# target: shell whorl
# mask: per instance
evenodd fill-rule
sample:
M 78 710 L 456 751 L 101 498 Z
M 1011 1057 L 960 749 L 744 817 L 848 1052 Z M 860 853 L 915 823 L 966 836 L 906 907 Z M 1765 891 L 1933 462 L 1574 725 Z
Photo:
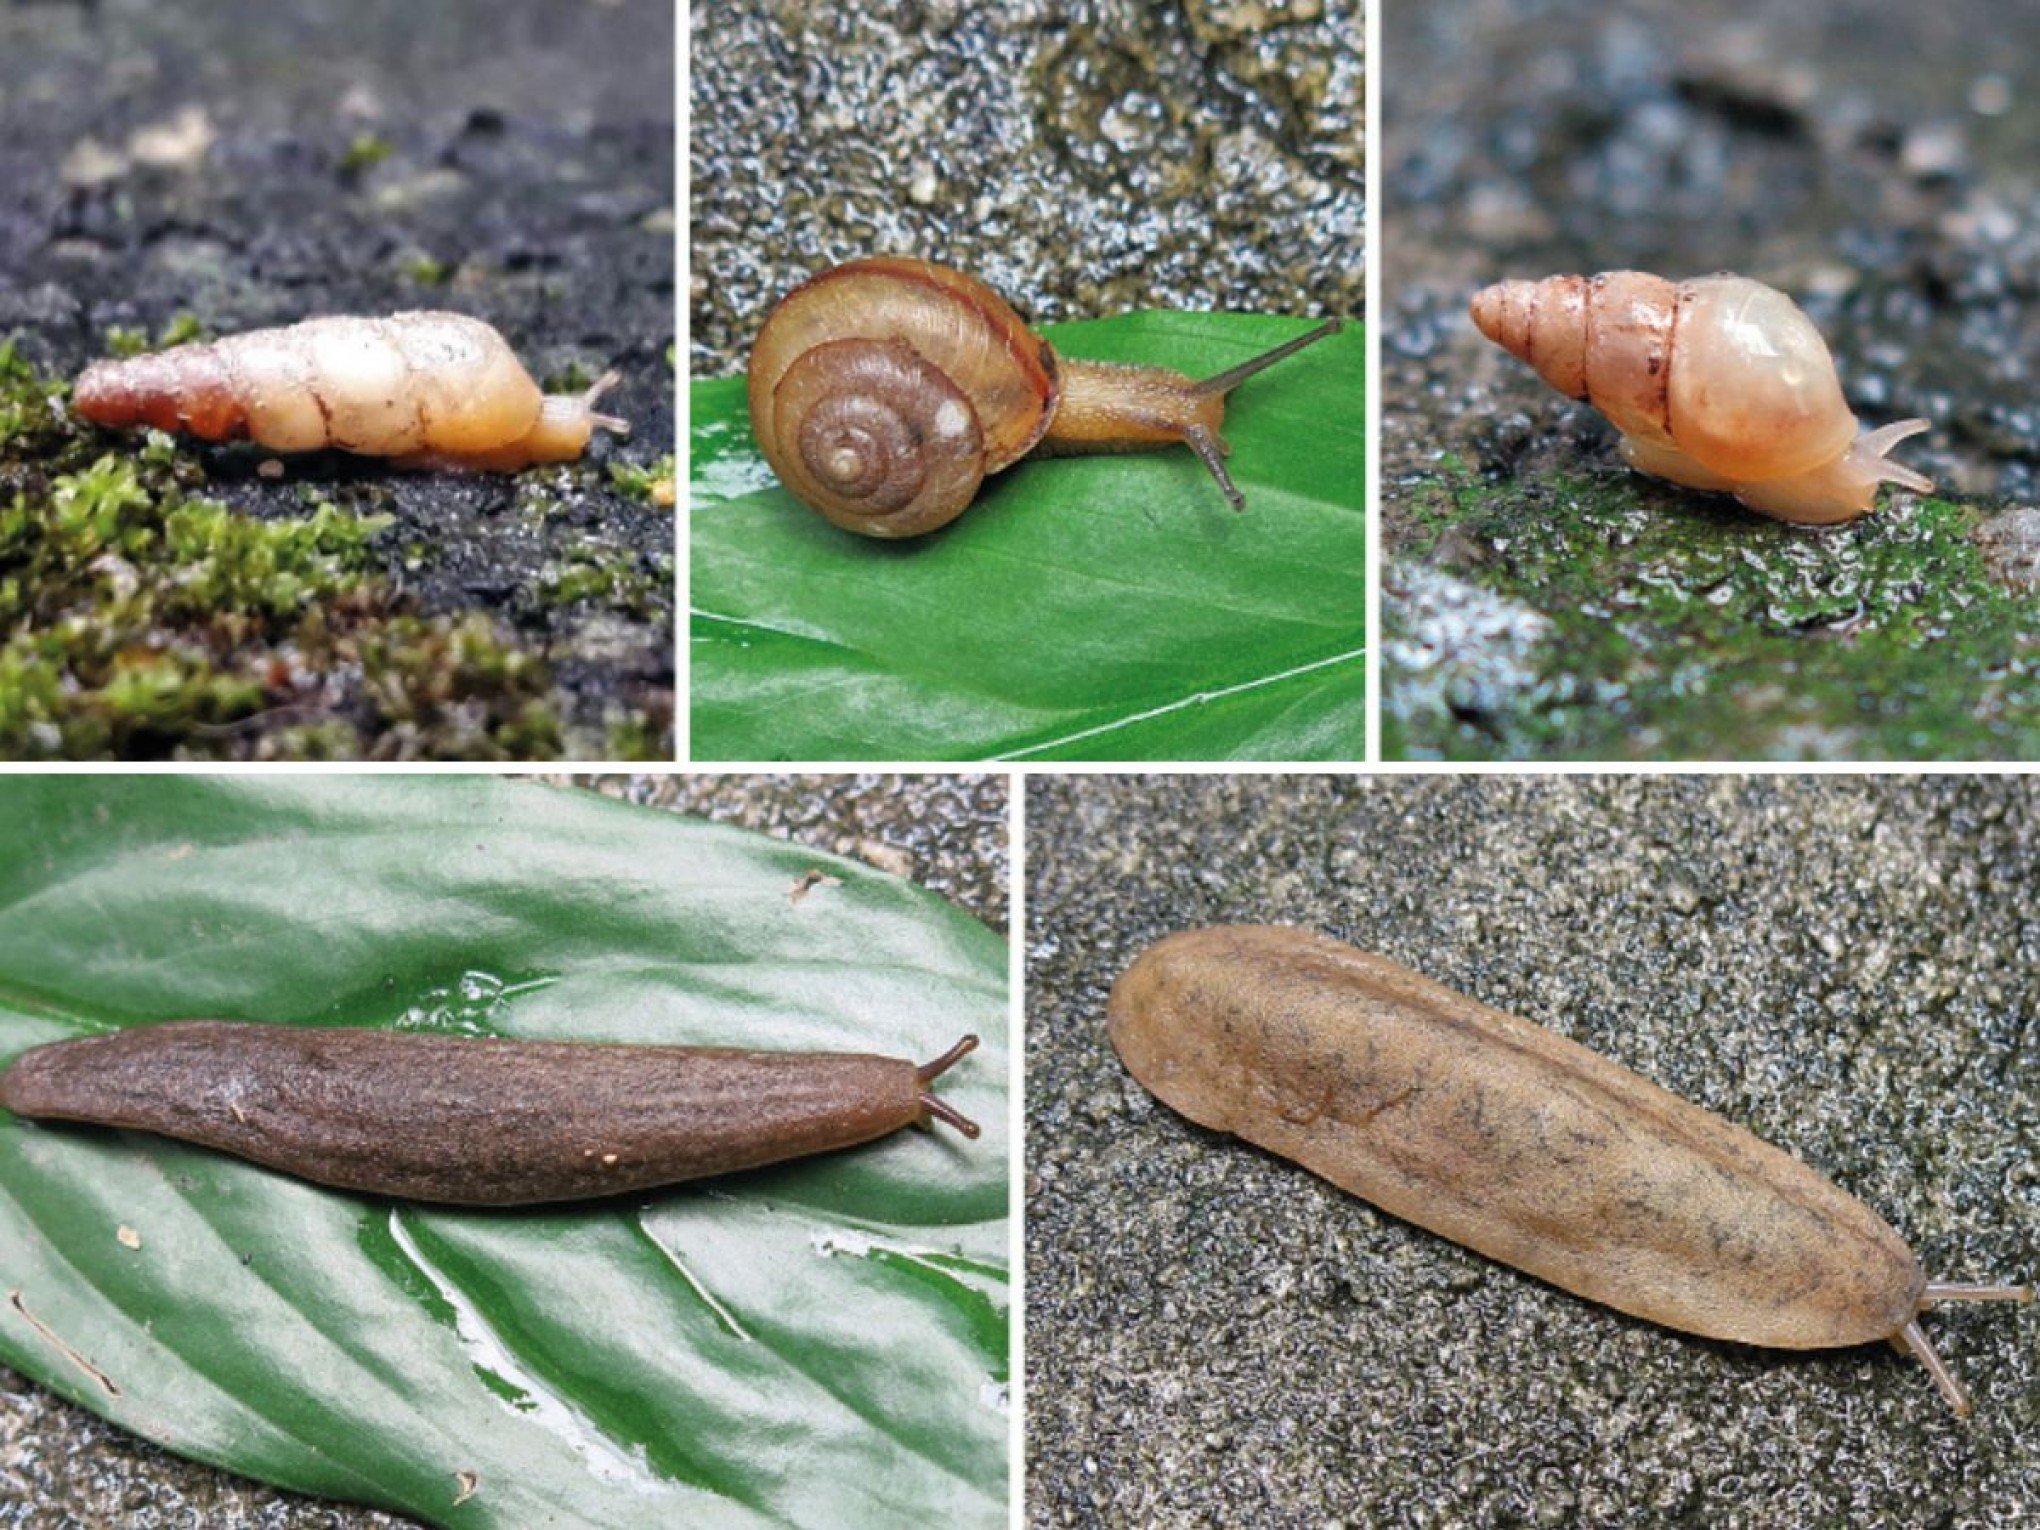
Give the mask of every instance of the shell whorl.
M 797 287 L 771 313 L 752 350 L 747 381 L 753 430 L 763 454 L 788 489 L 835 523 L 867 535 L 911 536 L 938 526 L 962 512 L 984 476 L 1006 467 L 1036 445 L 1047 431 L 1061 396 L 1054 352 L 997 293 L 966 274 L 930 262 L 880 256 L 835 267 Z M 926 486 L 906 493 L 908 446 L 929 456 Z M 961 460 L 965 440 L 974 441 L 975 469 L 967 472 Z
M 1620 271 L 1498 283 L 1475 295 L 1470 314 L 1484 335 L 1530 365 L 1556 390 L 1591 402 L 1628 437 L 1652 447 L 1672 447 L 1710 471 L 1739 484 L 1797 476 L 1843 455 L 1858 432 L 1824 341 L 1802 311 L 1782 292 L 1746 278 L 1722 275 L 1675 283 L 1647 273 Z
M 846 339 L 813 346 L 794 360 L 772 395 L 774 434 L 785 457 L 774 464 L 788 488 L 834 523 L 869 535 L 910 536 L 953 520 L 971 500 L 984 476 L 984 435 L 969 398 L 934 366 L 900 342 Z

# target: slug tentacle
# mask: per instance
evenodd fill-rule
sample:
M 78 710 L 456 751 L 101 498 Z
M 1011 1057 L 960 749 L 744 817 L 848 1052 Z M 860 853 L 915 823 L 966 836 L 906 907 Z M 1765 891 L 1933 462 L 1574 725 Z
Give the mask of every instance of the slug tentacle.
M 1967 1394 L 1939 1356 L 1915 1319 L 1908 1321 L 1892 1339 L 1894 1346 L 1918 1359 L 1927 1370 L 1935 1385 L 1954 1413 L 1961 1417 L 1968 1417 L 1972 1410 Z
M 935 1059 L 916 1068 L 916 1078 L 921 1087 L 917 1099 L 927 1116 L 943 1121 L 969 1139 L 975 1139 L 981 1135 L 981 1128 L 927 1088 L 930 1083 L 979 1046 L 979 1038 L 974 1034 L 966 1034 L 947 1051 Z
M 2026 1285 L 1993 1285 L 1929 1282 L 1923 1289 L 1918 1305 L 1924 1308 L 1948 1302 L 1972 1301 L 2029 1304 L 2034 1300 L 2033 1287 Z
M 1967 1394 L 1934 1349 L 1919 1322 L 1918 1313 L 1941 1303 L 1968 1301 L 2030 1303 L 2034 1300 L 2032 1287 L 2024 1285 L 1995 1285 L 1927 1282 L 1917 1300 L 1915 1314 L 1891 1340 L 1895 1347 L 1919 1360 L 1927 1369 L 1937 1388 L 1958 1416 L 1967 1416 L 1972 1409 Z
M 1730 493 L 1756 512 L 1799 524 L 1836 524 L 1869 512 L 1884 482 L 1929 492 L 1930 480 L 1885 458 L 1894 445 L 1927 426 L 1917 420 L 1862 433 L 1844 398 L 1828 347 L 1807 316 L 1785 294 L 1756 281 L 1727 274 L 1676 283 L 1642 272 L 1497 283 L 1472 297 L 1470 315 L 1484 335 L 1530 365 L 1558 391 L 1592 402 L 1623 434 L 1623 456 L 1637 470 L 1697 489 Z

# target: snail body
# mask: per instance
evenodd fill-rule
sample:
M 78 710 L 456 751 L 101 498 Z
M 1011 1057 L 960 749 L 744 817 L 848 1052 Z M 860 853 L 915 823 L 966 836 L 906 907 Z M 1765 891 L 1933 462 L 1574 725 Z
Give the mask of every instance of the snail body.
M 328 1186 L 438 1203 L 501 1206 L 595 1197 L 659 1186 L 853 1146 L 938 1118 L 974 1138 L 979 1128 L 930 1092 L 930 1083 L 978 1044 L 972 1035 L 927 1065 L 875 1055 L 544 1042 L 211 1021 L 183 1020 L 35 1047 L 0 1074 L 0 1107 L 19 1115 L 146 1130 L 201 1144 Z
M 1730 493 L 1754 511 L 1788 522 L 1821 526 L 1851 521 L 1870 511 L 1884 482 L 1930 493 L 1932 481 L 1886 456 L 1901 441 L 1928 428 L 1919 418 L 1864 431 L 1845 401 L 1828 347 L 1805 313 L 1787 295 L 1755 280 L 1726 274 L 1675 283 L 1647 273 L 1619 271 L 1494 284 L 1473 297 L 1470 314 L 1484 335 L 1533 367 L 1554 389 L 1599 408 L 1622 434 L 1622 455 L 1638 471 L 1698 489 Z
M 72 401 L 81 417 L 111 429 L 143 425 L 217 442 L 245 438 L 279 453 L 331 448 L 392 459 L 399 468 L 505 471 L 579 458 L 597 428 L 625 435 L 628 422 L 595 412 L 593 405 L 620 379 L 610 372 L 581 394 L 545 396 L 492 325 L 450 312 L 405 312 L 386 317 L 331 316 L 90 366 L 76 381 Z
M 977 279 L 943 265 L 901 257 L 875 257 L 825 270 L 787 295 L 769 316 L 754 345 L 747 372 L 753 432 L 769 465 L 793 494 L 839 527 L 876 538 L 912 537 L 945 525 L 970 505 L 984 479 L 1028 455 L 1131 451 L 1182 443 L 1197 453 L 1236 510 L 1244 503 L 1222 460 L 1229 449 L 1220 435 L 1226 395 L 1239 382 L 1339 327 L 1336 320 L 1210 379 L 1195 380 L 1171 370 L 1062 359 L 1003 298 Z
M 1308 931 L 1249 925 L 1173 934 L 1142 953 L 1112 987 L 1110 1037 L 1129 1073 L 1188 1119 L 1288 1157 L 1388 1212 L 1576 1294 L 1663 1325 L 1715 1338 L 1795 1350 L 1889 1341 L 1920 1360 L 1958 1414 L 1970 1405 L 1918 1325 L 1925 1307 L 1955 1300 L 2032 1300 L 2029 1288 L 1932 1284 L 1901 1237 L 1876 1213 L 1792 1155 L 1557 1034 L 1474 1001 L 1389 960 Z

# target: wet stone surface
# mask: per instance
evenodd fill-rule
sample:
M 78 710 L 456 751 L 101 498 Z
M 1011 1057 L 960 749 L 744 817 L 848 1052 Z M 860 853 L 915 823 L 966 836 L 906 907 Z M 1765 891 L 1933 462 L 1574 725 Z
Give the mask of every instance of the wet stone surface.
M 1027 1286 L 1029 1523 L 1060 1526 L 1462 1527 L 1700 1525 L 1746 1530 L 1818 1524 L 1969 1530 L 2030 1523 L 2040 1495 L 2040 1308 L 1944 1308 L 1925 1324 L 1977 1407 L 1966 1422 L 1948 1412 L 1921 1368 L 1881 1345 L 1794 1355 L 1696 1339 L 1582 1301 L 1375 1210 L 1289 1162 L 1189 1123 L 1149 1096 L 1119 1065 L 1104 1028 L 1109 984 L 1142 949 L 1171 931 L 1226 921 L 1299 924 L 1383 953 L 1486 1003 L 1550 1027 L 1798 1154 L 1890 1220 L 1937 1280 L 2032 1280 L 2040 1217 L 2036 839 L 2040 790 L 2005 777 L 1092 777 L 1034 778 L 1028 791 Z
M 277 475 L 259 448 L 179 448 L 184 487 L 262 521 L 294 520 L 322 501 L 351 515 L 393 518 L 372 540 L 360 676 L 332 672 L 286 684 L 239 652 L 232 662 L 270 681 L 261 711 L 285 722 L 331 715 L 349 726 L 342 752 L 612 754 L 671 747 L 673 516 L 618 476 L 672 476 L 672 9 L 646 0 L 560 5 L 537 3 L 204 5 L 112 1 L 13 7 L 0 17 L 0 331 L 52 389 L 92 359 L 192 332 L 207 338 L 321 314 L 450 307 L 495 323 L 541 386 L 567 392 L 613 366 L 624 380 L 601 406 L 630 420 L 629 440 L 603 439 L 582 462 L 509 476 L 397 474 L 380 462 L 325 452 L 288 460 Z M 390 680 L 375 669 L 377 619 L 467 624 L 537 677 L 528 688 L 543 726 L 471 737 L 419 714 L 488 705 L 487 681 L 458 675 Z M 34 437 L 0 448 L 6 491 L 38 489 Z M 246 729 L 244 754 L 306 750 L 259 720 Z M 171 726 L 128 747 L 169 754 L 196 734 Z M 313 639 L 286 628 L 272 638 L 285 669 Z M 217 643 L 216 634 L 147 633 L 149 644 Z M 141 443 L 105 435 L 94 449 L 131 454 Z
M 1442 575 L 1471 582 L 1553 624 L 1527 685 L 1497 682 L 1517 661 L 1460 632 L 1461 672 L 1403 655 L 1387 676 L 1391 742 L 1413 756 L 2030 758 L 2040 747 L 2029 677 L 2040 622 L 1982 542 L 1990 516 L 2035 497 L 2040 457 L 2032 359 L 2040 353 L 2040 94 L 2017 66 L 2040 41 L 2036 17 L 1967 1 L 1940 7 L 1650 2 L 1614 16 L 1580 1 L 1452 0 L 1386 15 L 1383 438 L 1387 638 L 1439 621 L 1438 607 L 1408 593 Z M 1869 425 L 1919 415 L 1933 428 L 1898 451 L 1953 503 L 1936 511 L 1891 490 L 1869 520 L 1826 533 L 1772 525 L 1727 502 L 1642 479 L 1621 466 L 1612 427 L 1479 336 L 1464 313 L 1469 294 L 1491 280 L 1623 268 L 1681 277 L 1735 269 L 1791 292 L 1830 342 L 1850 404 Z M 1710 549 L 1732 543 L 1757 571 L 1790 580 L 1801 542 L 1843 557 L 1858 543 L 1912 558 L 1920 585 L 1963 605 L 2002 602 L 1975 642 L 1950 642 L 1918 683 L 1962 703 L 1955 715 L 1930 715 L 1904 698 L 1911 723 L 1865 723 L 1864 694 L 1895 667 L 1878 648 L 1909 620 L 1909 603 L 1867 604 L 1850 630 L 1780 647 L 1677 623 L 1651 623 L 1618 648 L 1594 643 L 1567 581 L 1538 579 L 1556 564 L 1615 595 L 1642 578 L 1697 605 L 1711 592 Z M 1788 709 L 1737 691 L 1756 673 L 1804 666 L 1802 704 Z M 1688 532 L 1661 562 L 1634 557 L 1640 519 L 1677 518 Z M 1579 512 L 1584 545 L 1551 547 L 1552 501 Z M 1679 705 L 1697 686 L 1724 703 L 1682 720 Z M 1601 697 L 1600 716 L 1567 709 L 1587 693 Z
M 698 376 L 733 374 L 769 306 L 806 275 L 859 254 L 915 254 L 971 270 L 1038 321 L 1095 317 L 1147 307 L 1303 314 L 1359 314 L 1363 287 L 1364 40 L 1356 0 L 1150 6 L 1131 0 L 1009 0 L 982 6 L 938 0 L 887 8 L 741 1 L 696 9 L 692 37 L 691 367 Z

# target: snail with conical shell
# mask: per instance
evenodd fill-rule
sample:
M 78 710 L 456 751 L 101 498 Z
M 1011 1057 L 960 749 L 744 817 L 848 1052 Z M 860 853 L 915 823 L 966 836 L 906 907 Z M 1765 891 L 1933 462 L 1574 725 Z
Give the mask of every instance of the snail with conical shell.
M 333 449 L 392 459 L 399 468 L 506 472 L 580 458 L 596 429 L 627 435 L 628 422 L 594 411 L 594 403 L 620 380 L 613 371 L 579 394 L 544 395 L 495 328 L 465 314 L 416 310 L 384 317 L 328 316 L 90 366 L 75 383 L 72 402 L 80 416 L 108 428 L 150 427 L 219 442 L 245 438 L 278 453 Z
M 1213 377 L 1197 381 L 1171 370 L 1064 359 L 997 293 L 963 272 L 921 260 L 878 256 L 825 270 L 790 293 L 770 315 L 753 348 L 747 376 L 753 431 L 767 461 L 789 491 L 840 528 L 883 539 L 915 536 L 945 525 L 971 504 L 983 479 L 1027 455 L 1139 450 L 1181 442 L 1198 454 L 1236 510 L 1244 503 L 1222 460 L 1229 449 L 1220 435 L 1227 393 L 1241 381 L 1339 328 L 1337 319 Z
M 1473 296 L 1471 316 L 1484 335 L 1533 367 L 1553 388 L 1597 407 L 1622 432 L 1622 455 L 1637 470 L 1697 489 L 1730 493 L 1753 510 L 1780 520 L 1815 526 L 1847 522 L 1868 513 L 1883 482 L 1929 493 L 1932 481 L 1886 457 L 1895 444 L 1929 427 L 1919 418 L 1864 431 L 1845 401 L 1827 345 L 1805 314 L 1788 296 L 1755 280 L 1724 274 L 1679 283 L 1636 271 L 1498 283 Z

